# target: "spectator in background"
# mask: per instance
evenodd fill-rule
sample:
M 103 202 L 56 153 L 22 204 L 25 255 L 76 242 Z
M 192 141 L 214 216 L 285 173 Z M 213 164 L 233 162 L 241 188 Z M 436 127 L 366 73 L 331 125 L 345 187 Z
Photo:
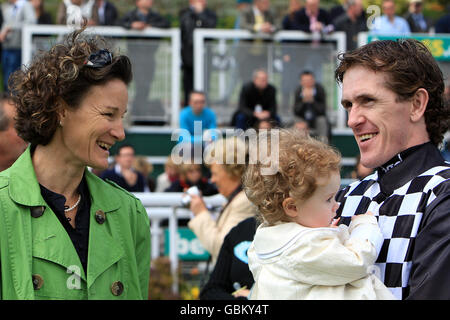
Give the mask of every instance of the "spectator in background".
M 208 281 L 201 291 L 200 296 L 200 300 L 232 300 L 237 299 L 242 300 L 246 300 L 254 281 L 253 276 L 249 269 L 247 251 L 250 245 L 253 240 L 257 225 L 256 217 L 251 217 L 242 221 L 227 234 L 221 247 L 217 261 Z
M 212 129 L 216 129 L 216 116 L 213 110 L 206 107 L 206 96 L 204 92 L 200 91 L 191 91 L 189 98 L 189 105 L 181 110 L 180 115 L 180 128 L 189 131 L 191 138 L 190 143 L 203 143 L 203 134 L 204 130 Z M 200 136 L 196 135 L 195 128 L 195 122 L 201 123 L 201 129 Z
M 240 21 L 241 13 L 245 10 L 250 7 L 253 1 L 251 0 L 237 0 L 236 3 L 236 8 L 238 12 L 235 22 L 234 29 L 239 29 L 240 27 Z
M 20 138 L 17 133 L 14 127 L 15 125 L 15 121 L 16 109 L 11 100 L 5 95 L 0 101 L 0 172 L 10 167 L 17 159 L 23 152 L 27 148 L 27 143 Z
M 37 24 L 42 24 L 46 25 L 53 24 L 52 18 L 50 14 L 45 10 L 45 0 L 30 0 L 30 2 L 34 8 L 37 21 Z
M 334 30 L 332 26 L 330 17 L 328 13 L 325 9 L 320 8 L 320 0 L 305 0 L 305 7 L 298 11 L 295 15 L 295 24 L 298 26 L 299 30 L 309 33 L 328 33 Z
M 179 166 L 175 164 L 170 156 L 167 159 L 166 163 L 164 165 L 164 172 L 159 175 L 158 175 L 156 183 L 156 188 L 155 192 L 164 192 L 165 189 L 169 188 L 172 183 L 179 178 Z
M 348 0 L 339 0 L 339 4 L 338 4 L 334 6 L 329 10 L 329 14 L 330 18 L 334 25 L 334 21 L 339 17 L 345 13 L 346 11 Z
M 435 25 L 435 32 L 438 33 L 450 33 L 450 4 L 449 6 L 448 4 L 447 9 L 448 14 L 445 15 L 438 20 Z
M 340 16 L 334 20 L 335 31 L 344 31 L 346 34 L 346 50 L 352 50 L 358 48 L 358 33 L 367 31 L 367 27 L 362 0 L 348 0 L 346 3 L 346 11 Z
M 414 33 L 427 33 L 432 25 L 430 19 L 425 18 L 423 14 L 423 0 L 409 0 L 409 4 L 408 13 L 404 17 L 408 23 L 410 28 L 410 31 Z
M 203 167 L 199 164 L 190 163 L 180 164 L 179 171 L 180 175 L 178 179 L 173 182 L 170 187 L 165 190 L 165 192 L 184 192 L 191 187 L 196 186 L 199 190 L 203 196 L 210 196 L 214 195 L 218 193 L 217 188 L 213 184 L 209 183 L 207 178 L 203 176 L 202 168 Z
M 93 9 L 92 18 L 95 24 L 95 25 L 102 26 L 115 25 L 118 18 L 118 13 L 117 9 L 114 4 L 110 1 L 102 0 L 96 0 Z
M 383 34 L 397 36 L 405 36 L 410 34 L 410 29 L 407 21 L 403 18 L 395 15 L 396 8 L 394 0 L 383 0 L 382 7 L 383 15 L 374 19 L 371 31 L 372 34 Z
M 292 104 L 292 95 L 295 89 L 298 75 L 298 62 L 295 58 L 299 50 L 298 46 L 296 45 L 297 41 L 289 40 L 284 40 L 281 47 L 282 51 L 282 63 L 281 94 L 281 106 L 282 110 L 289 109 Z M 295 13 L 302 8 L 302 2 L 299 0 L 289 0 L 289 4 L 287 12 L 282 21 L 282 29 L 285 30 L 300 30 L 299 29 L 295 22 Z
M 132 39 L 128 39 L 128 50 L 130 58 L 134 67 L 134 74 L 135 94 L 133 101 L 132 114 L 137 117 L 148 115 L 151 86 L 153 82 L 155 71 L 155 57 L 158 47 L 157 42 L 144 44 L 136 37 Z M 119 21 L 119 25 L 127 29 L 142 31 L 148 28 L 169 28 L 170 24 L 168 20 L 156 12 L 152 8 L 153 4 L 153 0 L 135 0 L 135 8 L 124 15 Z
M 372 168 L 365 167 L 361 162 L 361 156 L 359 153 L 358 156 L 356 158 L 356 162 L 354 170 L 351 173 L 351 178 L 354 179 L 361 180 L 368 176 L 369 175 L 374 171 Z
M 253 81 L 246 83 L 242 88 L 240 93 L 238 110 L 233 114 L 232 125 L 240 129 L 245 130 L 250 127 L 253 127 L 258 120 L 275 120 L 279 126 L 280 122 L 277 112 L 276 89 L 273 85 L 268 83 L 268 75 L 266 71 L 262 69 L 256 69 L 253 74 Z
M 302 133 L 306 136 L 310 135 L 310 132 L 308 124 L 304 119 L 298 117 L 294 117 L 296 118 L 293 125 L 292 124 L 292 129 L 295 129 L 301 132 Z
M 252 72 L 256 69 L 261 68 L 267 68 L 267 50 L 264 39 L 256 36 L 254 39 L 246 41 L 241 41 L 241 43 L 237 54 L 240 79 L 245 83 L 251 79 Z M 240 28 L 258 34 L 273 34 L 276 30 L 275 21 L 275 17 L 270 7 L 270 0 L 254 0 L 251 6 L 248 7 L 241 12 L 240 21 Z
M 0 42 L 2 42 L 2 63 L 4 91 L 8 91 L 8 79 L 13 72 L 20 68 L 21 64 L 21 46 L 22 32 L 21 28 L 23 25 L 36 23 L 36 18 L 33 7 L 28 1 L 18 0 L 9 0 L 1 4 L 1 8 L 3 16 L 3 25 L 0 34 Z
M 253 0 L 253 5 L 242 11 L 240 19 L 240 28 L 248 30 L 253 32 L 270 34 L 276 31 L 275 18 L 273 14 L 270 9 L 270 0 Z
M 194 89 L 194 60 L 193 56 L 194 52 L 193 45 L 193 33 L 196 28 L 215 28 L 217 24 L 217 16 L 211 9 L 207 8 L 207 0 L 189 0 L 189 7 L 186 8 L 180 11 L 179 17 L 181 36 L 181 53 L 182 63 L 184 96 L 183 105 L 186 105 L 188 101 L 190 92 Z M 207 78 L 205 83 L 208 83 Z
M 133 168 L 133 164 L 135 160 L 135 152 L 134 148 L 130 145 L 125 144 L 120 146 L 117 151 L 117 154 L 115 158 L 116 164 L 113 168 L 105 170 L 101 175 L 101 178 L 105 180 L 107 179 L 112 181 L 116 183 L 121 187 L 130 192 L 144 192 L 147 187 L 145 177 L 139 172 Z
M 144 190 L 146 193 L 147 191 L 154 192 L 156 187 L 156 184 L 154 180 L 150 175 L 153 171 L 153 165 L 149 162 L 145 156 L 136 156 L 133 165 L 134 168 L 143 175 L 146 180 L 146 185 L 149 187 Z
M 250 202 L 242 190 L 241 183 L 241 178 L 246 168 L 246 164 L 239 162 L 240 157 L 248 155 L 248 151 L 243 141 L 237 137 L 233 137 L 215 141 L 206 154 L 206 163 L 210 164 L 211 174 L 211 180 L 216 186 L 220 194 L 227 198 L 227 202 L 216 220 L 212 213 L 207 209 L 202 197 L 191 195 L 190 209 L 194 216 L 188 223 L 189 228 L 194 232 L 203 246 L 210 253 L 213 264 L 216 261 L 224 238 L 232 228 L 245 219 L 256 215 L 256 209 Z
M 95 0 L 62 0 L 58 8 L 57 15 L 57 24 L 66 25 L 72 25 L 79 26 L 83 24 L 84 20 L 87 20 L 88 25 L 93 25 L 95 24 L 92 19 L 93 7 L 95 3 Z
M 310 71 L 303 71 L 300 76 L 300 84 L 295 93 L 294 112 L 295 116 L 302 118 L 307 122 L 309 128 L 313 130 L 313 135 L 317 135 L 323 140 L 330 141 L 331 137 L 330 131 L 330 125 L 326 113 L 326 94 L 322 85 L 316 82 L 314 74 Z
M 282 23 L 282 29 L 285 30 L 297 30 L 299 29 L 295 21 L 295 16 L 296 12 L 300 10 L 302 7 L 302 2 L 299 0 L 289 0 L 288 12 L 287 13 L 283 18 Z

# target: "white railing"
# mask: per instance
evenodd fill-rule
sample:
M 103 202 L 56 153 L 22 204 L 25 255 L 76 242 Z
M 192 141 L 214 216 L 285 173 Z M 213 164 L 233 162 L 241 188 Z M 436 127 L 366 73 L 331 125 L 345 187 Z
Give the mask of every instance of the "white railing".
M 151 248 L 152 260 L 160 256 L 160 250 L 161 240 L 163 236 L 163 230 L 161 227 L 161 222 L 168 218 L 169 238 L 169 258 L 171 262 L 171 273 L 174 280 L 172 290 L 174 293 L 178 293 L 178 280 L 177 271 L 179 263 L 178 257 L 177 240 L 178 219 L 189 218 L 192 214 L 189 209 L 183 207 L 181 200 L 183 193 L 134 193 L 135 196 L 140 199 L 147 211 L 148 216 L 151 222 Z M 219 194 L 217 195 L 203 198 L 207 207 L 214 211 L 226 203 L 226 198 Z

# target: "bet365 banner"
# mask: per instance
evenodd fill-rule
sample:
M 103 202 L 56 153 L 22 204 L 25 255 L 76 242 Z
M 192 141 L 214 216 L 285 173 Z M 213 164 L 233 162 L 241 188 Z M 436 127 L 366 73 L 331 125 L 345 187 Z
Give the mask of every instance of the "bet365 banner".
M 450 61 L 450 36 L 418 36 L 412 35 L 403 38 L 411 38 L 416 39 L 424 43 L 429 49 L 432 54 L 436 60 L 443 61 Z M 379 40 L 396 40 L 398 37 L 391 36 L 373 35 L 368 34 L 368 42 Z

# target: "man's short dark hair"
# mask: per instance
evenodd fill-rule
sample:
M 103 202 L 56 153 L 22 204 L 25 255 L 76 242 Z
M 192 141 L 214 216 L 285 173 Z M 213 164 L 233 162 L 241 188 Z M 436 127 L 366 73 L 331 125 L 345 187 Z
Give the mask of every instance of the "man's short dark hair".
M 443 139 L 444 133 L 448 130 L 450 119 L 449 105 L 444 101 L 444 86 L 443 75 L 436 61 L 426 46 L 422 43 L 414 39 L 400 39 L 396 41 L 390 40 L 385 40 L 375 41 L 354 50 L 339 54 L 340 63 L 335 72 L 335 77 L 338 82 L 342 83 L 346 71 L 355 66 L 360 66 L 376 72 L 382 72 L 387 75 L 385 85 L 390 90 L 396 94 L 399 101 L 405 101 L 411 99 L 419 88 L 423 88 L 428 91 L 429 101 L 424 114 L 427 132 L 432 143 L 437 146 Z
M 116 155 L 120 155 L 121 150 L 124 148 L 129 148 L 133 149 L 134 153 L 135 152 L 135 148 L 130 144 L 120 144 L 122 145 L 118 146 Z
M 191 99 L 191 96 L 194 94 L 200 94 L 204 96 L 205 97 L 206 97 L 206 93 L 204 91 L 198 90 L 194 90 L 190 91 L 189 95 L 189 99 Z

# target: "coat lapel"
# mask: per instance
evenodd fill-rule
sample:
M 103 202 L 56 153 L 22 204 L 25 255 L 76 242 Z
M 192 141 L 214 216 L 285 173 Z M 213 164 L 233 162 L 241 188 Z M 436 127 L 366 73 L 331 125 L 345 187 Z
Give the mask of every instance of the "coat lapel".
M 11 199 L 15 202 L 29 208 L 26 212 L 30 215 L 31 222 L 32 246 L 33 256 L 53 262 L 67 268 L 73 265 L 79 266 L 81 271 L 81 278 L 87 282 L 89 288 L 98 276 L 119 260 L 124 254 L 124 250 L 117 238 L 120 231 L 120 225 L 114 222 L 114 214 L 119 214 L 120 203 L 114 192 L 114 188 L 105 187 L 105 182 L 91 173 L 86 168 L 85 175 L 91 197 L 90 222 L 87 277 L 86 277 L 77 253 L 69 236 L 51 209 L 42 197 L 31 159 L 30 146 L 26 150 L 10 169 L 9 191 Z M 37 218 L 31 218 L 30 209 L 38 206 L 45 206 L 44 214 Z M 108 216 L 103 224 L 99 224 L 95 218 L 95 213 L 100 209 Z
M 10 184 L 9 193 L 12 200 L 21 205 L 28 207 L 25 213 L 31 215 L 31 209 L 35 207 L 45 207 L 44 213 L 40 216 L 35 218 L 31 218 L 32 250 L 32 255 L 38 258 L 47 260 L 67 268 L 74 265 L 80 267 L 81 273 L 81 278 L 85 280 L 85 275 L 77 253 L 68 234 L 42 196 L 32 163 L 31 156 L 30 147 L 28 147 L 11 168 L 10 175 Z
M 85 174 L 90 194 L 96 196 L 91 199 L 90 224 L 88 257 L 87 286 L 90 287 L 100 275 L 124 256 L 124 250 L 121 244 L 117 239 L 120 235 L 120 226 L 114 216 L 119 214 L 120 203 L 115 195 L 116 189 L 105 186 L 105 182 L 86 170 Z M 104 223 L 99 223 L 96 218 L 96 212 L 100 210 L 104 212 L 106 219 Z
M 80 277 L 84 280 L 87 280 L 78 255 L 70 238 L 66 231 L 56 216 L 48 206 L 41 217 L 32 219 L 33 256 L 38 258 L 47 260 L 60 265 L 67 269 L 71 266 L 78 266 L 81 271 Z

